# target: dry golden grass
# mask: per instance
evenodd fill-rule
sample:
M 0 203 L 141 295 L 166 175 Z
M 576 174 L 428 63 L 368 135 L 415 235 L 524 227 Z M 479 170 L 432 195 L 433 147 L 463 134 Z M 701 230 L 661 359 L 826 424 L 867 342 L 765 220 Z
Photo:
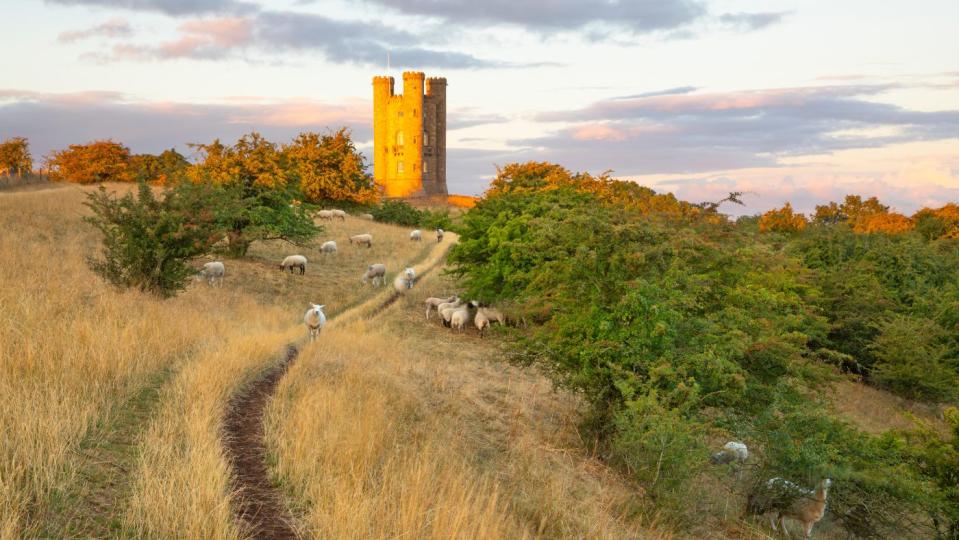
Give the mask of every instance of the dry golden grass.
M 836 413 L 862 430 L 870 433 L 877 434 L 893 429 L 909 430 L 915 428 L 915 423 L 911 416 L 928 422 L 946 432 L 948 428 L 942 418 L 942 407 L 914 402 L 886 391 L 859 383 L 846 380 L 840 380 L 834 384 L 827 395 Z
M 644 504 L 634 488 L 598 461 L 584 455 L 574 427 L 580 404 L 538 375 L 502 363 L 495 339 L 480 339 L 474 332 L 458 335 L 425 321 L 420 303 L 424 296 L 444 294 L 452 285 L 434 272 L 384 313 L 372 320 L 334 326 L 304 352 L 282 382 L 267 415 L 267 442 L 276 460 L 275 473 L 290 493 L 305 535 L 320 538 L 521 538 L 525 537 L 658 538 L 671 536 L 639 518 Z

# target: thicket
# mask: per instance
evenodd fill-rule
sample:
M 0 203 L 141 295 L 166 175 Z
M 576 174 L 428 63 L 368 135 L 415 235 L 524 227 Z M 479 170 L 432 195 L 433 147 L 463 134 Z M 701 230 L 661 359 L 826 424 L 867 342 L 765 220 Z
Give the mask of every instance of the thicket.
M 376 221 L 412 227 L 420 227 L 426 229 L 432 229 L 441 228 L 445 230 L 450 230 L 454 227 L 448 210 L 432 210 L 426 209 L 420 210 L 401 200 L 386 200 L 376 206 L 372 207 L 369 211 Z
M 560 384 L 581 394 L 591 406 L 583 429 L 598 441 L 607 459 L 622 464 L 664 508 L 683 518 L 695 479 L 706 473 L 706 444 L 718 433 L 748 441 L 756 451 L 758 468 L 749 473 L 746 483 L 754 486 L 776 475 L 810 486 L 825 476 L 837 481 L 829 503 L 833 518 L 850 532 L 866 537 L 949 535 L 958 522 L 956 497 L 939 488 L 957 473 L 947 456 L 941 468 L 932 471 L 919 456 L 944 454 L 940 446 L 955 447 L 956 440 L 891 433 L 876 438 L 831 418 L 822 398 L 836 372 L 831 364 L 847 362 L 872 363 L 877 380 L 913 380 L 935 365 L 939 375 L 956 375 L 954 336 L 935 331 L 956 323 L 954 300 L 955 260 L 943 246 L 930 245 L 916 235 L 892 238 L 856 234 L 848 228 L 810 228 L 800 235 L 759 234 L 755 219 L 732 224 L 717 213 L 716 206 L 686 203 L 601 176 L 575 175 L 553 164 L 533 163 L 504 167 L 486 197 L 464 216 L 460 241 L 449 258 L 470 297 L 503 305 L 535 324 L 528 330 L 514 331 L 513 359 L 541 366 Z M 902 357 L 903 350 L 937 355 Z M 928 390 L 945 393 L 945 386 L 929 384 Z

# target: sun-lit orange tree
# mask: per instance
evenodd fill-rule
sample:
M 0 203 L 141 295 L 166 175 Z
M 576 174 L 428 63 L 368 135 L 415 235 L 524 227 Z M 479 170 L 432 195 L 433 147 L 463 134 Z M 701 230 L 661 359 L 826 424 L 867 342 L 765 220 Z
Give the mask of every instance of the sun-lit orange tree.
M 770 210 L 762 215 L 758 224 L 760 232 L 778 232 L 789 233 L 800 232 L 806 229 L 808 222 L 807 218 L 803 214 L 794 212 L 790 203 L 787 202 L 782 208 Z
M 361 204 L 375 203 L 378 197 L 372 178 L 366 171 L 363 155 L 357 151 L 347 128 L 342 128 L 334 133 L 321 135 L 314 132 L 300 133 L 290 144 L 283 146 L 282 153 L 290 181 L 298 185 L 308 200 L 314 202 L 326 200 L 349 201 Z
M 14 174 L 20 177 L 31 172 L 33 163 L 31 155 L 29 151 L 29 144 L 27 139 L 22 137 L 14 137 L 5 140 L 0 144 L 0 175 L 12 176 Z
M 924 208 L 912 216 L 916 225 L 916 229 L 928 240 L 946 238 L 959 239 L 959 205 L 953 203 L 949 203 L 940 208 L 936 209 Z
M 51 179 L 84 184 L 123 181 L 132 181 L 130 166 L 130 150 L 126 146 L 111 140 L 100 140 L 84 144 L 71 145 L 66 149 L 54 152 L 47 159 L 47 165 Z
M 130 161 L 131 174 L 135 180 L 149 182 L 161 185 L 165 185 L 178 182 L 185 178 L 189 163 L 186 158 L 174 149 L 164 150 L 160 155 L 146 154 L 138 154 L 131 156 Z

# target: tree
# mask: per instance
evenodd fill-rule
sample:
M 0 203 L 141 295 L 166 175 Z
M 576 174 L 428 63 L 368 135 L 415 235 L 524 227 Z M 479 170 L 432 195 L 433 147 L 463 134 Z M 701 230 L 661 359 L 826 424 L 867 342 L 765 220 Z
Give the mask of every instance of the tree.
M 24 173 L 30 173 L 32 170 L 32 157 L 29 151 L 29 144 L 27 139 L 22 137 L 14 137 L 0 142 L 0 173 L 9 176 L 15 172 L 18 177 L 22 177 Z
M 959 205 L 953 203 L 949 203 L 938 209 L 923 208 L 913 216 L 913 220 L 919 233 L 928 240 L 933 240 L 943 238 L 952 238 L 959 239 Z
M 897 213 L 880 213 L 865 216 L 858 219 L 854 225 L 853 230 L 858 233 L 871 234 L 877 233 L 890 234 L 902 234 L 912 230 L 916 227 L 912 219 Z
M 88 194 L 87 205 L 94 214 L 84 219 L 103 233 L 102 258 L 90 258 L 88 262 L 94 272 L 116 286 L 137 289 L 164 297 L 172 296 L 184 287 L 188 277 L 195 271 L 186 264 L 191 259 L 209 251 L 222 234 L 216 214 L 210 209 L 210 202 L 216 198 L 208 186 L 181 185 L 157 198 L 146 182 L 140 182 L 137 194 L 129 193 L 119 198 L 101 186 L 98 191 Z
M 782 208 L 770 210 L 761 216 L 758 226 L 761 232 L 775 232 L 792 233 L 804 231 L 808 222 L 805 216 L 799 213 L 794 213 L 790 203 L 787 202 Z
M 130 169 L 130 152 L 128 148 L 119 143 L 109 140 L 101 140 L 82 145 L 72 145 L 67 149 L 54 152 L 47 160 L 47 165 L 52 179 L 85 184 L 133 180 Z
M 131 156 L 130 161 L 131 174 L 135 180 L 140 181 L 152 182 L 161 185 L 176 183 L 185 178 L 189 163 L 186 158 L 174 149 L 168 149 L 158 155 L 146 154 L 138 154 Z
M 307 199 L 315 203 L 324 200 L 349 201 L 361 204 L 368 204 L 376 202 L 378 195 L 372 178 L 366 171 L 363 155 L 357 151 L 347 128 L 342 128 L 332 134 L 320 135 L 313 132 L 300 133 L 292 143 L 283 147 L 282 152 L 290 174 L 291 181 L 299 185 Z

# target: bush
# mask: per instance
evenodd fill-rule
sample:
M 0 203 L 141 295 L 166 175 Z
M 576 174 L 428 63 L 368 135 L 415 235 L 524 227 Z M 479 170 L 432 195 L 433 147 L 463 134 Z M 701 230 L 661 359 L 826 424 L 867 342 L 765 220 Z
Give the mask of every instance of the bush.
M 442 228 L 449 231 L 453 226 L 448 210 L 419 210 L 402 200 L 386 200 L 369 211 L 376 221 L 412 227 L 420 227 L 426 229 Z
M 94 214 L 84 219 L 103 233 L 102 259 L 90 259 L 89 263 L 94 272 L 116 286 L 127 288 L 135 288 L 167 298 L 184 288 L 187 280 L 195 271 L 186 262 L 209 251 L 218 238 L 221 229 L 214 214 L 208 207 L 209 190 L 194 186 L 187 186 L 167 192 L 159 199 L 145 182 L 140 182 L 137 196 L 131 193 L 119 198 L 102 187 L 97 191 L 89 194 L 86 204 Z
M 945 336 L 942 329 L 932 320 L 896 315 L 879 325 L 879 333 L 870 346 L 877 359 L 872 375 L 874 382 L 901 395 L 914 399 L 933 401 L 955 400 L 959 388 L 959 375 L 945 360 L 946 350 L 942 343 Z

